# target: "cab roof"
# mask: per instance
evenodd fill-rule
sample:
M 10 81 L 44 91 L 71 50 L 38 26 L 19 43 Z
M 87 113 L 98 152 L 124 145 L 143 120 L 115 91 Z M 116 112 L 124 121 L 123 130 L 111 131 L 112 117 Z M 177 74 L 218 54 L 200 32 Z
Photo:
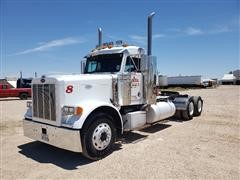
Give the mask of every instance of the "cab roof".
M 144 49 L 137 46 L 133 46 L 131 45 L 129 46 L 125 46 L 127 47 L 121 46 L 115 46 L 110 48 L 108 47 L 100 49 L 96 49 L 92 50 L 92 52 L 87 55 L 87 57 L 92 56 L 94 56 L 102 54 L 108 54 L 123 53 L 125 51 L 126 51 L 130 54 L 134 55 L 139 54 L 139 53 L 144 54 Z

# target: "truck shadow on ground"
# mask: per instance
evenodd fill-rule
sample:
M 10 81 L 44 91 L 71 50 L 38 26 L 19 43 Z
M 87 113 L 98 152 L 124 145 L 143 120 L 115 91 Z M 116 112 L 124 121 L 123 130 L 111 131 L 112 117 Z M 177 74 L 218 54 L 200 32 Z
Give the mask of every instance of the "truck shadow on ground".
M 84 157 L 81 153 L 77 153 L 58 148 L 57 148 L 53 146 L 36 141 L 21 145 L 17 147 L 20 149 L 19 153 L 40 163 L 50 163 L 67 170 L 71 170 L 78 169 L 78 166 L 82 166 L 93 162 L 95 162 Z
M 148 133 L 155 133 L 163 130 L 172 126 L 173 125 L 165 124 L 157 123 L 159 124 L 155 124 L 153 125 L 140 130 L 140 131 Z
M 47 144 L 42 143 L 38 141 L 34 141 L 29 143 L 18 146 L 19 150 L 20 149 L 19 153 L 40 163 L 50 163 L 67 170 L 74 170 L 79 168 L 79 166 L 83 166 L 91 163 L 96 161 L 94 161 L 90 160 L 84 157 L 81 153 L 77 153 L 58 148 L 55 147 Z M 145 128 L 140 131 L 134 131 L 124 132 L 124 133 L 121 139 L 120 139 L 116 142 L 114 147 L 114 151 L 117 151 L 122 149 L 122 144 L 134 144 L 138 142 L 142 141 L 148 137 L 149 136 L 145 134 L 141 134 L 141 132 L 149 133 L 153 133 L 158 132 L 167 128 L 171 126 L 172 125 L 160 124 L 156 124 L 149 127 Z
M 171 127 L 171 125 L 166 124 L 162 124 L 158 123 L 160 124 L 155 124 L 151 126 L 147 127 L 137 131 L 132 131 L 124 132 L 123 136 L 121 140 L 121 143 L 125 144 L 136 143 L 142 141 L 148 137 L 148 134 L 141 134 L 142 132 L 146 133 L 150 133 L 150 134 L 158 132 L 163 130 L 169 127 Z
M 169 117 L 169 122 L 173 121 L 171 122 L 183 123 L 189 121 L 193 120 L 192 119 L 186 120 L 184 120 L 180 118 L 175 117 L 171 117 L 170 119 Z

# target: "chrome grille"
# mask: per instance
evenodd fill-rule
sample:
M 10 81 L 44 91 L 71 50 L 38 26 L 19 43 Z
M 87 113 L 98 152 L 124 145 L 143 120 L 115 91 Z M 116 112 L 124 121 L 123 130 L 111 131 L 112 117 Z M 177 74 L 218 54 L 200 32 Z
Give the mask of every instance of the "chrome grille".
M 52 121 L 56 121 L 56 116 L 55 93 L 55 85 L 53 84 L 33 84 L 33 88 L 32 89 L 33 93 L 32 97 L 33 105 L 33 117 L 37 117 L 43 119 L 51 120 Z

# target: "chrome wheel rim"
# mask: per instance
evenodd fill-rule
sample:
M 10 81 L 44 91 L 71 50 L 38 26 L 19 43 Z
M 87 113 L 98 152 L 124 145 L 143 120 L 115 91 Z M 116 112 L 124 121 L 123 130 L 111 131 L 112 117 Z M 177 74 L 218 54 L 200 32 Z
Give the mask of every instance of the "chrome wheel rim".
M 194 112 L 194 106 L 193 102 L 190 102 L 189 105 L 189 115 L 192 116 Z
M 95 149 L 100 150 L 104 150 L 110 143 L 112 134 L 110 126 L 106 123 L 102 123 L 98 125 L 94 130 L 92 137 L 92 142 Z
M 202 108 L 202 101 L 200 99 L 198 102 L 198 112 L 201 112 Z

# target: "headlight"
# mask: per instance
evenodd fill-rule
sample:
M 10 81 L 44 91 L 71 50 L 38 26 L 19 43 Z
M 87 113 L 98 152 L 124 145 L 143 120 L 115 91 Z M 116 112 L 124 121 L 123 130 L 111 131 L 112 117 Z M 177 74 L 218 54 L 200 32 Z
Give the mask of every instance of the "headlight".
M 83 108 L 81 107 L 65 106 L 62 108 L 63 115 L 78 115 L 82 114 L 83 110 Z
M 27 101 L 26 104 L 27 107 L 30 108 L 32 107 L 32 101 Z

